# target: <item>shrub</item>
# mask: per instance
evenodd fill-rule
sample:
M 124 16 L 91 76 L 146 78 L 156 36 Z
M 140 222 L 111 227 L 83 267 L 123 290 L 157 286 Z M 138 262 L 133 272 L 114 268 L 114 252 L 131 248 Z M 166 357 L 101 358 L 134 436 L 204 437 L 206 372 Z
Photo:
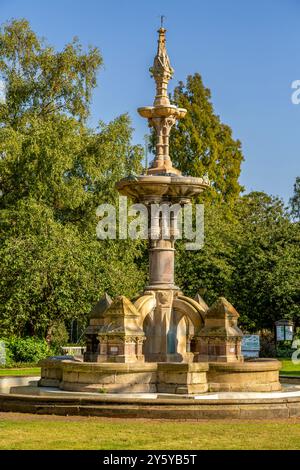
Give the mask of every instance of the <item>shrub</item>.
M 12 338 L 5 340 L 6 344 L 6 349 L 9 357 L 11 361 L 16 362 L 23 362 L 36 363 L 40 360 L 43 359 L 51 354 L 50 348 L 45 340 L 35 338 L 31 337 L 23 338 L 12 337 Z
M 291 358 L 292 355 L 294 351 L 291 347 L 292 343 L 293 342 L 287 341 L 282 342 L 278 343 L 277 348 L 277 357 L 282 358 Z
M 61 347 L 67 345 L 69 338 L 68 332 L 64 323 L 60 322 L 61 323 L 55 323 L 51 328 L 49 334 L 49 341 L 51 348 L 52 352 L 57 354 L 61 354 Z
M 261 345 L 260 353 L 260 357 L 273 357 L 290 358 L 294 350 L 291 348 L 292 342 L 290 341 L 277 342 L 277 349 L 276 346 L 274 334 L 274 331 L 266 329 L 262 329 L 260 332 L 260 347 Z
M 262 329 L 259 333 L 260 333 L 260 357 L 270 358 L 276 356 L 276 348 L 275 344 L 274 333 L 270 330 L 266 329 Z

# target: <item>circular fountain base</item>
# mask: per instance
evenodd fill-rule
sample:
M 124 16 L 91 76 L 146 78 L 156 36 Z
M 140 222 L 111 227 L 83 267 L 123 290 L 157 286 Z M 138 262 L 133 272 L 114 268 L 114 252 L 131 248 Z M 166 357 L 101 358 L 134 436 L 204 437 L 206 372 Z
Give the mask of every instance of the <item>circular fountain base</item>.
M 44 361 L 42 377 L 39 381 L 33 377 L 4 377 L 0 379 L 0 411 L 5 411 L 46 414 L 138 418 L 169 419 L 257 419 L 300 418 L 300 381 L 295 379 L 295 384 L 279 384 L 278 375 L 280 364 L 277 360 L 262 360 L 248 361 L 244 363 L 147 363 L 141 364 L 83 363 L 71 361 L 55 360 Z M 109 394 L 107 387 L 112 387 Z
M 32 382 L 27 386 L 14 386 L 9 393 L 0 393 L 0 412 L 17 412 L 62 415 L 74 415 L 108 417 L 187 420 L 214 419 L 289 419 L 300 418 L 300 386 L 283 386 L 282 392 L 261 393 L 247 392 L 235 392 L 209 393 L 198 395 L 180 395 L 150 393 L 146 394 L 105 394 L 81 392 L 72 392 L 62 391 L 57 388 L 41 387 L 34 386 Z
M 57 387 L 63 390 L 72 391 L 106 393 L 149 393 L 196 394 L 208 392 L 227 392 L 231 391 L 244 392 L 268 392 L 281 390 L 278 373 L 282 363 L 273 359 L 262 359 L 243 362 L 222 362 L 180 363 L 142 363 L 101 363 L 77 362 L 66 360 L 47 359 L 41 362 L 42 375 L 39 385 Z
M 110 417 L 169 419 L 264 419 L 293 418 L 300 417 L 300 383 L 281 385 L 279 381 L 280 361 L 267 359 L 247 361 L 243 363 L 234 362 L 186 363 L 92 363 L 58 359 L 48 359 L 42 362 L 42 375 L 39 381 L 35 378 L 19 378 L 7 377 L 0 379 L 0 411 L 12 411 L 30 413 L 68 415 L 84 415 Z M 5 386 L 1 388 L 1 380 Z

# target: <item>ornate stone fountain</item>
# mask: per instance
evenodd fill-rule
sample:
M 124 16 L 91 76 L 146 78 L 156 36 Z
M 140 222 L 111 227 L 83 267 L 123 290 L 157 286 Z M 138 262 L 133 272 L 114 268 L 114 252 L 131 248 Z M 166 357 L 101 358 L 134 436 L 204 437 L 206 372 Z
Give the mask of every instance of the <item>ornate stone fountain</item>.
M 209 308 L 199 294 L 193 299 L 184 295 L 174 282 L 174 263 L 176 231 L 177 224 L 176 215 L 172 214 L 169 238 L 162 235 L 162 214 L 158 213 L 154 226 L 155 237 L 153 237 L 153 225 L 149 231 L 149 283 L 139 297 L 132 301 L 121 295 L 113 300 L 106 294 L 91 311 L 90 323 L 86 331 L 87 347 L 83 362 L 63 360 L 43 361 L 41 385 L 55 385 L 65 390 L 115 392 L 202 393 L 208 391 L 268 391 L 280 389 L 278 374 L 280 362 L 270 360 L 244 362 L 241 352 L 242 333 L 237 324 L 239 314 L 226 299 L 220 298 Z M 167 88 L 173 72 L 166 49 L 165 29 L 161 27 L 158 32 L 158 47 L 153 66 L 150 70 L 156 84 L 156 94 L 153 106 L 142 107 L 137 110 L 157 132 L 156 153 L 152 165 L 142 175 L 124 178 L 117 183 L 117 189 L 123 195 L 129 196 L 135 202 L 143 203 L 148 209 L 150 221 L 151 204 L 171 206 L 175 204 L 183 205 L 209 187 L 210 183 L 207 177 L 199 178 L 184 176 L 173 166 L 169 153 L 169 137 L 171 129 L 178 119 L 184 118 L 187 111 L 170 104 Z

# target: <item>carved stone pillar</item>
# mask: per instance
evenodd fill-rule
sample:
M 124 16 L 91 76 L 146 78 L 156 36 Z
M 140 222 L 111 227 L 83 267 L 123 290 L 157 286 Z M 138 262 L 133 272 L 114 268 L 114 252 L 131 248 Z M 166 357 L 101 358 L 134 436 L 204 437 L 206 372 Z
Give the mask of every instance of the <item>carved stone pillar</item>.
M 153 169 L 166 169 L 164 170 L 170 169 L 171 172 L 173 170 L 171 159 L 169 155 L 169 138 L 171 129 L 176 122 L 177 118 L 173 115 L 166 117 L 154 117 L 149 119 L 149 125 L 155 128 L 156 132 L 156 157 L 152 165 Z M 151 175 L 151 168 L 149 172 Z

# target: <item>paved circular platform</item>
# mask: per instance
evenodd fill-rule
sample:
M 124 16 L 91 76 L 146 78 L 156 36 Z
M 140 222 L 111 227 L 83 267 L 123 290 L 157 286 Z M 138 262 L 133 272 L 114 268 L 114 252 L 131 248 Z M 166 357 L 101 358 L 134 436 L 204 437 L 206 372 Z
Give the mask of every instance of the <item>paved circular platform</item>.
M 108 394 L 69 392 L 62 391 L 57 388 L 43 387 L 37 387 L 37 378 L 29 377 L 26 384 L 24 380 L 18 385 L 15 377 L 8 393 L 0 393 L 0 411 L 7 411 L 44 414 L 69 415 L 138 418 L 167 419 L 260 419 L 296 418 L 300 416 L 300 385 L 283 384 L 283 390 L 279 392 L 262 393 L 252 392 L 233 392 L 211 393 L 199 395 L 177 395 L 150 393 L 144 394 Z M 9 379 L 7 378 L 6 387 L 9 387 Z

